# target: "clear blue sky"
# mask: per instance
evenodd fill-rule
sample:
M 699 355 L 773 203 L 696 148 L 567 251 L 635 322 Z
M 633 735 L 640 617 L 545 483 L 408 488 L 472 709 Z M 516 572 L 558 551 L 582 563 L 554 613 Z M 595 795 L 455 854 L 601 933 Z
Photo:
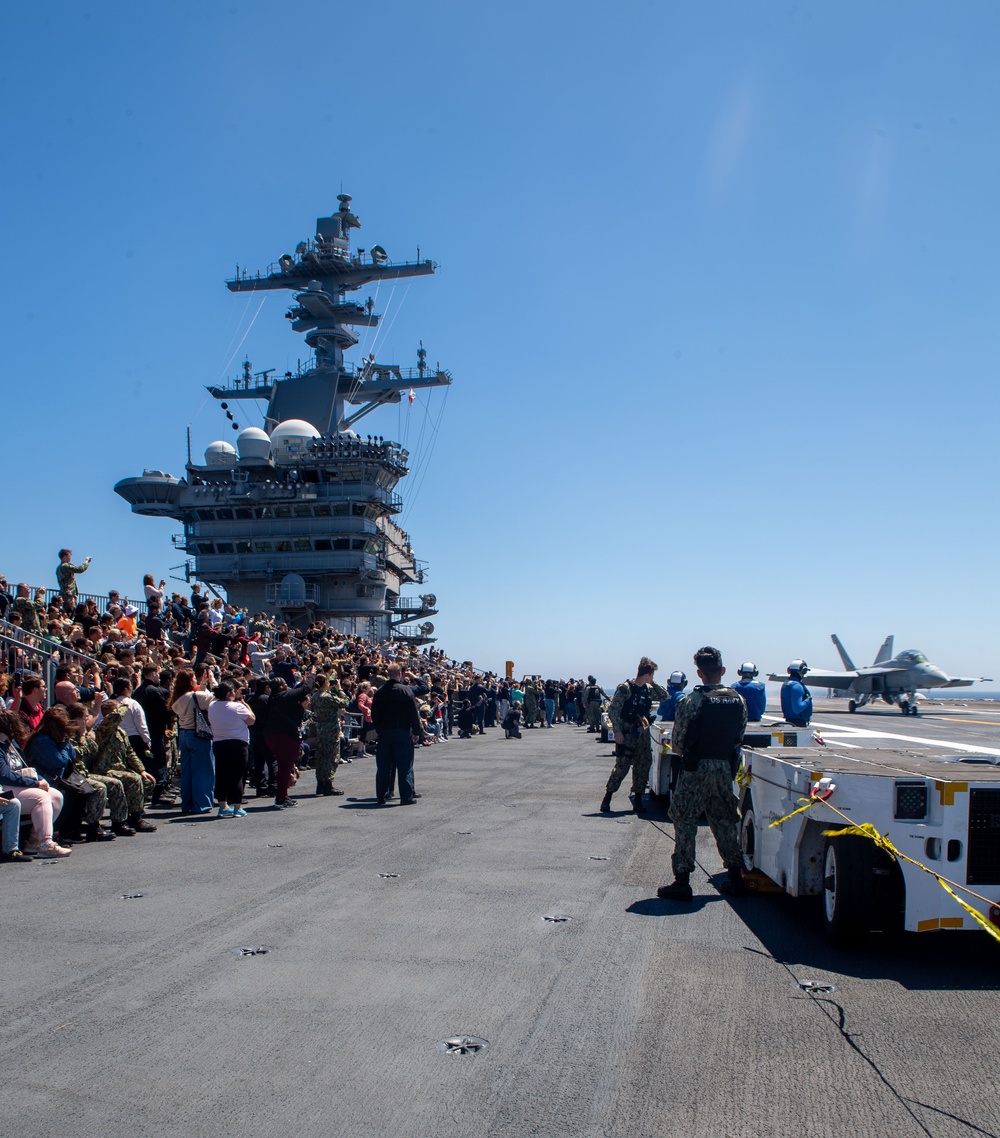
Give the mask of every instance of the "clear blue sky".
M 419 339 L 456 378 L 451 390 L 366 420 L 364 429 L 402 439 L 422 464 L 402 486 L 417 556 L 429 560 L 441 646 L 489 666 L 618 680 L 643 652 L 672 669 L 706 641 L 776 671 L 801 654 L 816 666 L 834 666 L 832 631 L 865 663 L 889 631 L 954 674 L 997 676 L 998 304 L 1000 9 L 993 1 L 864 3 L 446 2 L 65 3 L 4 6 L 3 330 L 8 488 L 2 569 L 50 585 L 60 545 L 95 559 L 82 585 L 138 592 L 143 572 L 164 575 L 182 560 L 168 539 L 179 526 L 133 516 L 112 485 L 148 466 L 182 474 L 188 423 L 198 453 L 227 426 L 205 389 L 250 356 L 255 369 L 288 367 L 307 350 L 282 317 L 288 295 L 248 301 L 223 287 L 236 262 L 259 269 L 308 235 L 343 187 L 363 221 L 358 244 L 435 258 L 441 272 L 393 295 L 381 359 L 412 364 Z

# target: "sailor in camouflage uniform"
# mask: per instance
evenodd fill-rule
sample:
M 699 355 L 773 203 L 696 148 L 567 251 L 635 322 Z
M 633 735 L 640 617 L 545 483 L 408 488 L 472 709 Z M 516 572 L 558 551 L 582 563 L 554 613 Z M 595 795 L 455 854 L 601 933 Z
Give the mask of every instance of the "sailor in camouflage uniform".
M 77 574 L 85 572 L 89 567 L 92 559 L 88 556 L 81 565 L 71 565 L 72 551 L 63 548 L 59 553 L 60 564 L 56 567 L 56 576 L 59 592 L 65 604 L 67 611 L 71 612 L 77 602 L 78 592 L 75 578 Z
M 125 707 L 112 699 L 102 705 L 102 718 L 95 731 L 97 747 L 89 769 L 97 775 L 110 775 L 121 782 L 124 789 L 128 807 L 128 826 L 137 832 L 153 832 L 157 827 L 142 818 L 145 788 L 155 786 L 155 779 L 146 770 L 130 744 L 128 736 L 121 725 Z M 113 826 L 117 834 L 121 829 Z
M 316 794 L 325 796 L 342 795 L 343 791 L 332 786 L 335 772 L 340 763 L 341 717 L 349 702 L 347 695 L 324 675 L 320 674 L 317 678 L 315 690 L 310 700 L 310 712 L 316 725 L 317 735 L 315 758 Z
M 669 809 L 676 837 L 672 863 L 675 881 L 656 890 L 659 897 L 690 902 L 692 898 L 689 876 L 694 868 L 698 822 L 702 811 L 707 817 L 729 877 L 720 890 L 735 895 L 743 895 L 742 860 L 738 840 L 738 811 L 732 785 L 740 758 L 740 749 L 747 720 L 746 706 L 740 694 L 720 683 L 725 672 L 719 650 L 704 646 L 693 657 L 702 683 L 678 703 L 671 738 L 671 748 L 680 759 L 681 769 Z
M 601 711 L 604 699 L 604 695 L 593 676 L 588 676 L 588 683 L 583 693 L 583 700 L 586 717 L 588 734 L 599 732 L 600 728 Z
M 84 768 L 82 772 L 90 783 L 105 788 L 113 833 L 124 836 L 130 836 L 135 833 L 128 825 L 129 809 L 123 782 L 112 775 L 100 775 L 89 770 L 86 765 L 88 757 L 91 761 L 96 753 L 96 742 L 89 733 L 78 744 L 78 761 Z
M 17 595 L 13 602 L 12 611 L 21 614 L 21 626 L 24 631 L 30 633 L 41 633 L 42 623 L 46 616 L 46 609 L 44 603 L 37 599 L 31 600 L 29 587 L 25 582 L 17 585 Z
M 631 765 L 633 805 L 634 812 L 641 815 L 646 813 L 642 798 L 648 779 L 652 756 L 649 743 L 648 730 L 654 700 L 666 698 L 668 692 L 652 680 L 658 665 L 644 656 L 640 661 L 635 680 L 626 680 L 617 687 L 608 710 L 616 744 L 616 762 L 606 787 L 606 793 L 600 807 L 601 812 L 609 813 L 612 796 L 619 787 Z

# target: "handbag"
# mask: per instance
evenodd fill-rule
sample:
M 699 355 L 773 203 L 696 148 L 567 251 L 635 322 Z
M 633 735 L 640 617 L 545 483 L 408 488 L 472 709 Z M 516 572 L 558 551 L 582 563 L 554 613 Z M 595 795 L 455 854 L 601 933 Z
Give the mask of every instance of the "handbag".
M 200 739 L 209 740 L 213 739 L 212 729 L 206 713 L 197 700 L 196 694 L 192 693 L 192 699 L 194 714 L 195 732 L 195 736 Z

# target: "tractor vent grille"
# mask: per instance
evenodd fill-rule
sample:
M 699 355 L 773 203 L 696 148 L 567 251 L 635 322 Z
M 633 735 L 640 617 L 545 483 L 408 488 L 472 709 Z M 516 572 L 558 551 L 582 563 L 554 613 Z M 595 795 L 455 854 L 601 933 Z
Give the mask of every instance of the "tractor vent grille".
M 967 884 L 972 885 L 991 885 L 1000 884 L 1000 789 L 971 789 L 970 794 L 967 869 Z
M 928 799 L 927 786 L 924 781 L 896 781 L 895 786 L 896 799 L 895 803 L 894 818 L 898 820 L 913 820 L 924 819 L 927 815 L 927 805 Z

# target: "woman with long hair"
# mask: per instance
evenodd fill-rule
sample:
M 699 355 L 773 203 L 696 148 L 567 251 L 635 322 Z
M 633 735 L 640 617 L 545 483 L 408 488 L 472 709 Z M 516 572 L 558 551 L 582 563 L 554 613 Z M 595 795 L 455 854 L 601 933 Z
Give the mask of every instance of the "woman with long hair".
M 102 830 L 100 824 L 108 800 L 105 786 L 90 783 L 77 767 L 77 754 L 71 738 L 69 715 L 63 706 L 55 705 L 45 711 L 38 726 L 28 739 L 24 749 L 28 761 L 42 777 L 50 781 L 64 796 L 64 807 L 59 820 L 59 833 L 62 840 L 73 842 L 88 840 L 112 840 L 114 835 Z
M 186 669 L 177 673 L 167 707 L 177 715 L 181 781 L 181 814 L 206 814 L 212 811 L 215 780 L 215 769 L 211 737 L 198 737 L 197 722 L 202 714 L 206 720 L 212 701 L 212 695 L 204 690 L 208 672 L 204 664 L 198 664 L 194 672 Z
M 25 740 L 27 731 L 19 716 L 0 708 L 0 787 L 11 792 L 21 805 L 22 810 L 30 812 L 32 819 L 32 831 L 30 841 L 24 846 L 24 853 L 42 858 L 60 858 L 69 856 L 72 850 L 56 843 L 53 837 L 53 823 L 62 809 L 63 797 L 59 791 L 51 787 L 47 781 L 32 774 L 20 750 L 20 743 Z

